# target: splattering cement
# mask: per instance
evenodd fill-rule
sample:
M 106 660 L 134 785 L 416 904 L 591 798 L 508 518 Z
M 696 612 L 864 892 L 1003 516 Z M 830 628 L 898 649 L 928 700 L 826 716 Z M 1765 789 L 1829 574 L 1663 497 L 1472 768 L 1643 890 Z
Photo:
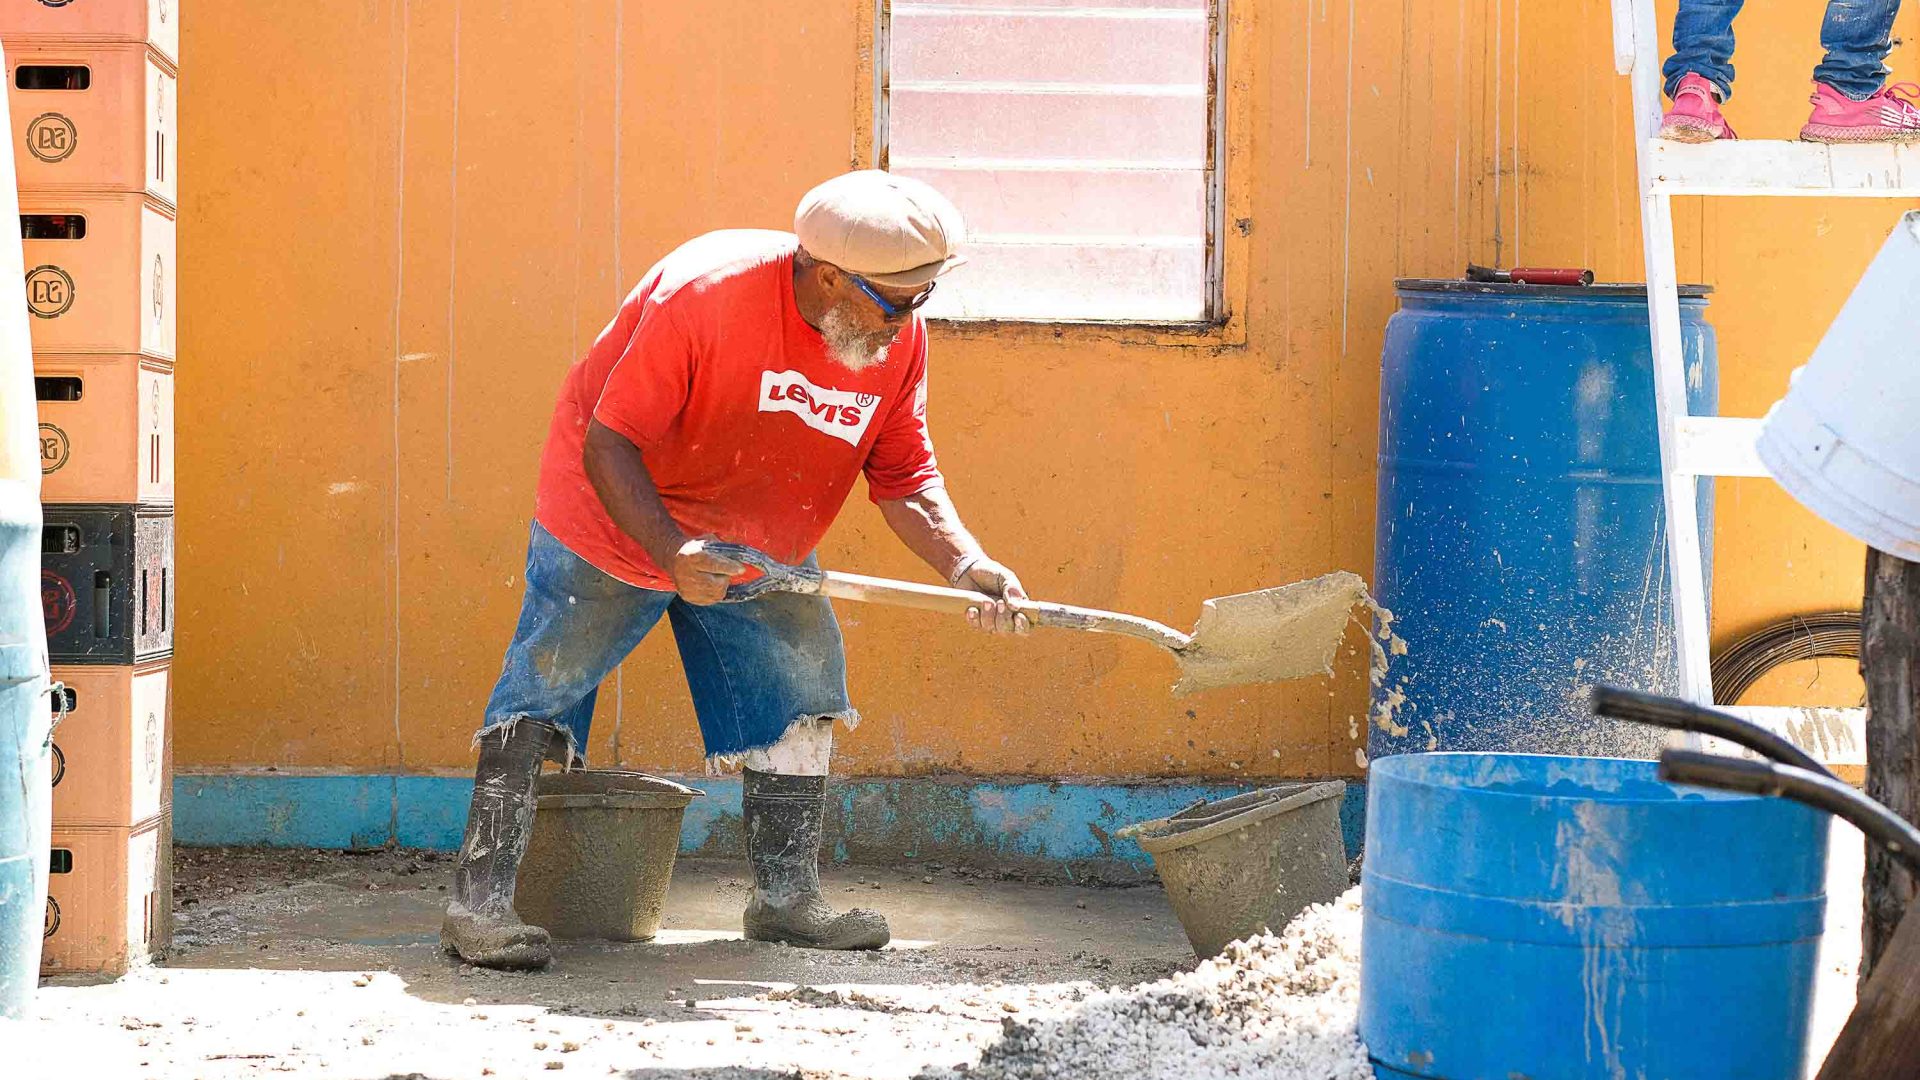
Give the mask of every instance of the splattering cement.
M 1355 888 L 1335 902 L 1309 908 L 1279 935 L 1262 934 L 1230 945 L 1224 953 L 1189 972 L 1126 989 L 1092 992 L 1064 1017 L 1032 1021 L 1006 1020 L 1002 1040 L 988 1048 L 978 1063 L 965 1071 L 937 1069 L 921 1073 L 922 1080 L 1035 1080 L 1039 1078 L 1097 1076 L 1105 1080 L 1145 1080 L 1162 1077 L 1203 1080 L 1258 1076 L 1272 1080 L 1371 1080 L 1372 1070 L 1355 1029 L 1359 988 L 1360 890 Z
M 1275 681 L 1331 673 L 1333 659 L 1357 604 L 1368 601 L 1365 581 L 1350 571 L 1338 571 L 1285 586 L 1207 600 L 1190 644 L 1177 654 L 1184 674 L 1173 689 L 1177 696 L 1227 686 Z
M 1402 683 L 1389 683 L 1392 657 L 1408 655 L 1408 643 L 1393 631 L 1394 613 L 1372 601 L 1370 596 L 1367 600 L 1375 614 L 1376 628 L 1369 641 L 1371 650 L 1370 683 L 1374 690 L 1370 719 L 1374 726 L 1398 739 L 1409 734 L 1409 728 L 1396 717 L 1408 702 Z

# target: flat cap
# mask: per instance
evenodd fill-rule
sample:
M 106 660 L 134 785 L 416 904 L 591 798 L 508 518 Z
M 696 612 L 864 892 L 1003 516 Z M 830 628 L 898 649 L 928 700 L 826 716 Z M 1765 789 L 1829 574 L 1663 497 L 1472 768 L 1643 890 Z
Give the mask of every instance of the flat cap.
M 849 172 L 821 183 L 803 197 L 795 213 L 794 231 L 802 247 L 812 256 L 880 285 L 917 289 L 964 262 L 956 251 L 965 230 L 959 212 L 947 199 L 926 183 L 877 170 Z

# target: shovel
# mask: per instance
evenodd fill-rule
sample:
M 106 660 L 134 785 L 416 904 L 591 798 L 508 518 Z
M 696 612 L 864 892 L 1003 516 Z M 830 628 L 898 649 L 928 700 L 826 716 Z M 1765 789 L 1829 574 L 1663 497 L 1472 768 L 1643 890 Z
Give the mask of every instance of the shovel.
M 1156 645 L 1174 655 L 1183 675 L 1173 689 L 1178 696 L 1216 688 L 1277 681 L 1328 672 L 1354 606 L 1366 597 L 1364 582 L 1352 572 L 1336 571 L 1304 582 L 1207 600 L 1191 636 L 1152 620 L 1123 613 L 1029 600 L 1009 601 L 1010 606 L 1037 626 L 1130 636 Z M 782 564 L 755 548 L 724 542 L 708 542 L 705 550 L 759 569 L 764 576 L 729 587 L 723 602 L 747 601 L 770 592 L 787 592 L 956 614 L 981 603 L 984 594 L 973 591 Z

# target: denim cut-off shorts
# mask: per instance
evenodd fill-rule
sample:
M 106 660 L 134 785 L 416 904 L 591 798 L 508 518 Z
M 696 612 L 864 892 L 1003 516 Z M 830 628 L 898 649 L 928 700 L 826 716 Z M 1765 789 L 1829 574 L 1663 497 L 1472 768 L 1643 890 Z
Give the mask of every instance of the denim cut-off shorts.
M 615 579 L 581 559 L 536 522 L 531 527 L 522 612 L 479 733 L 529 718 L 552 724 L 567 736 L 569 765 L 583 765 L 598 686 L 666 614 L 671 623 L 709 760 L 739 755 L 777 743 L 797 719 L 823 716 L 854 720 L 846 686 L 843 638 L 830 604 L 824 597 L 772 592 L 750 601 L 702 606 L 687 603 L 672 592 L 638 588 Z

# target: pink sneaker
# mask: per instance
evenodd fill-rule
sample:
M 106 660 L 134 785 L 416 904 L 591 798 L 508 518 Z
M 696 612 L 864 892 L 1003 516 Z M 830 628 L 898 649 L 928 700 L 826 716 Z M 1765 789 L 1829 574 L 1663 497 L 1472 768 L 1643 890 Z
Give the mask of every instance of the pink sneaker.
M 1674 92 L 1672 106 L 1664 115 L 1659 137 L 1689 143 L 1704 143 L 1722 139 L 1738 138 L 1720 112 L 1717 88 L 1708 80 L 1696 74 L 1690 73 L 1683 77 Z
M 1890 85 L 1864 100 L 1856 101 L 1823 83 L 1817 82 L 1810 100 L 1815 108 L 1800 134 L 1801 140 L 1826 143 L 1890 142 L 1920 141 L 1920 110 L 1914 103 L 1920 99 L 1920 84 L 1909 82 Z

